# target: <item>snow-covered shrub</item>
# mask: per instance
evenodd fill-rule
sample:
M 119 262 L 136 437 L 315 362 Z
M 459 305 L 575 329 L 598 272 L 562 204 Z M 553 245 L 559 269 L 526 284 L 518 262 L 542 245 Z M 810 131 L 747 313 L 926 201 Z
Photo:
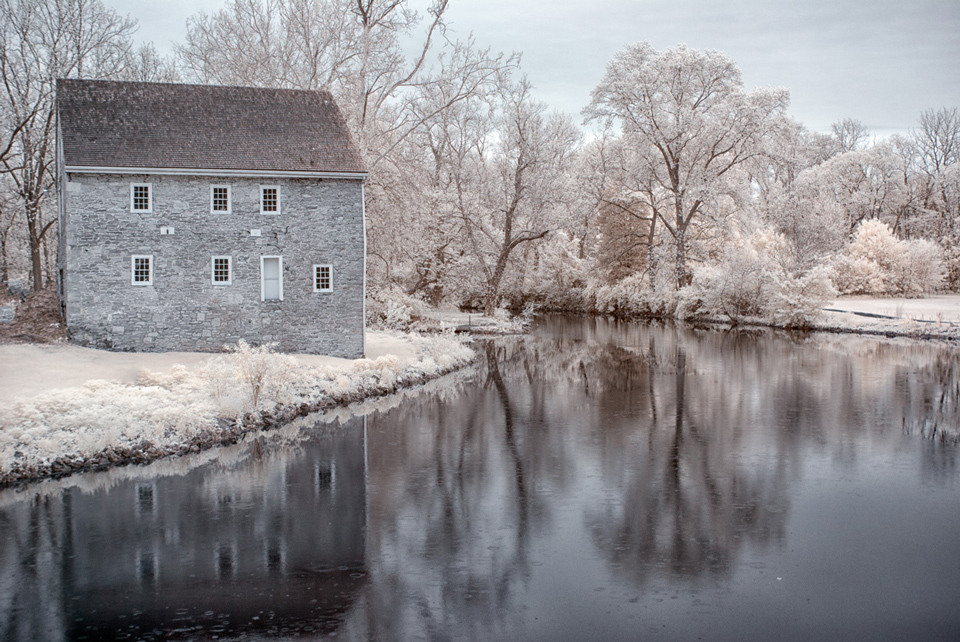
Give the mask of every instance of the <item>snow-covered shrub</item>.
M 787 243 L 784 236 L 767 229 L 760 229 L 747 240 L 735 239 L 726 246 L 719 264 L 698 267 L 694 270 L 691 285 L 680 290 L 677 317 L 688 318 L 700 316 L 723 317 L 735 322 L 750 318 L 757 318 L 788 327 L 805 327 L 811 325 L 826 302 L 836 294 L 829 280 L 829 269 L 816 268 L 801 276 L 794 275 L 783 265 Z
M 858 226 L 854 239 L 833 262 L 837 288 L 843 294 L 886 294 L 918 297 L 935 290 L 941 285 L 944 275 L 941 249 L 934 243 L 923 239 L 900 240 L 895 237 L 887 224 L 877 220 L 866 220 Z
M 298 365 L 296 358 L 289 355 L 274 352 L 275 342 L 258 346 L 251 346 L 241 339 L 236 346 L 228 348 L 237 369 L 237 377 L 249 393 L 249 402 L 252 410 L 257 411 L 264 396 L 272 396 L 276 402 L 276 397 L 283 388 L 291 373 Z
M 933 242 L 925 239 L 913 239 L 901 242 L 905 247 L 905 260 L 891 270 L 893 284 L 896 290 L 911 296 L 922 296 L 940 288 L 944 280 L 945 270 L 943 263 L 943 254 L 941 248 Z
M 833 279 L 839 293 L 848 294 L 879 293 L 885 290 L 883 274 L 879 264 L 871 260 L 857 257 L 853 257 L 845 253 L 837 255 L 833 260 L 832 264 L 834 275 Z
M 749 317 L 758 317 L 762 314 L 766 280 L 765 273 L 770 262 L 768 254 L 760 252 L 751 241 L 738 238 L 728 241 L 718 264 L 694 267 L 691 284 L 681 290 L 677 314 L 681 319 L 696 316 L 722 316 L 734 321 Z
M 673 317 L 677 309 L 678 297 L 674 267 L 673 245 L 665 243 L 655 248 L 652 253 L 657 269 L 638 272 L 621 279 L 612 285 L 608 285 L 598 278 L 590 281 L 587 287 L 586 296 L 593 301 L 594 311 L 619 316 L 636 316 Z M 597 265 L 597 271 L 602 273 L 602 269 Z
M 429 307 L 427 303 L 417 297 L 408 295 L 398 287 L 394 286 L 368 289 L 366 300 L 367 323 L 369 327 L 391 330 L 405 331 L 410 330 L 416 321 L 426 316 Z
M 751 244 L 738 241 L 730 244 L 725 248 L 721 262 L 716 265 L 701 266 L 694 269 L 691 285 L 681 290 L 679 312 L 685 315 L 698 310 L 709 315 L 724 315 L 732 320 L 760 316 L 764 295 L 766 260 Z
M 562 230 L 553 233 L 545 240 L 532 249 L 532 267 L 525 272 L 520 297 L 523 302 L 535 301 L 542 306 L 554 309 L 575 310 L 584 308 L 584 286 L 587 280 L 587 271 L 586 261 L 580 257 L 580 241 Z
M 609 285 L 593 282 L 588 288 L 588 295 L 593 299 L 595 310 L 601 313 L 627 317 L 638 316 L 673 316 L 677 306 L 677 292 L 672 283 L 664 279 L 656 281 L 652 288 L 646 274 L 638 273 L 622 279 L 613 285 Z
M 943 288 L 952 291 L 960 291 L 960 231 L 956 231 L 951 234 L 943 237 L 939 241 L 942 254 L 942 262 L 944 273 Z
M 818 266 L 799 278 L 787 272 L 768 272 L 772 285 L 765 303 L 765 311 L 775 324 L 791 328 L 803 328 L 812 326 L 824 305 L 838 294 L 832 283 L 832 270 L 825 266 Z

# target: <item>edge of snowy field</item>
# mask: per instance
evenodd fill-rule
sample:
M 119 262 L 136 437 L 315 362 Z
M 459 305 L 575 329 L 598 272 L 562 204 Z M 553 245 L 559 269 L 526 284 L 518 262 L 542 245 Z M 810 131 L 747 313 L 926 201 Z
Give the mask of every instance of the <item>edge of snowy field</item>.
M 476 357 L 473 350 L 451 334 L 425 336 L 414 334 L 379 333 L 379 357 L 350 360 L 304 355 L 285 355 L 243 345 L 229 354 L 193 358 L 191 367 L 172 365 L 167 372 L 140 370 L 133 382 L 129 373 L 119 381 L 95 379 L 70 387 L 53 389 L 49 384 L 38 394 L 24 395 L 16 401 L 0 403 L 0 487 L 134 463 L 143 464 L 174 455 L 202 452 L 212 446 L 234 444 L 250 432 L 276 428 L 305 415 L 414 387 L 464 367 Z
M 844 297 L 830 302 L 820 310 L 815 320 L 799 331 L 841 334 L 855 334 L 893 338 L 903 338 L 926 341 L 960 342 L 960 295 L 941 295 L 918 299 L 903 299 L 860 297 Z M 728 318 L 707 316 L 681 320 L 687 323 L 726 326 L 734 325 L 764 327 L 785 330 L 799 330 L 780 323 L 758 317 L 746 317 L 733 321 Z

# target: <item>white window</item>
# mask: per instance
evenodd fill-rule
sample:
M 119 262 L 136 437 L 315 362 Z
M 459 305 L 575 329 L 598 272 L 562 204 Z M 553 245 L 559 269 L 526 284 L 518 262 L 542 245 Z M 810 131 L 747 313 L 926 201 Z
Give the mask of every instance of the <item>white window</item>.
M 145 184 L 131 183 L 130 195 L 131 201 L 131 212 L 152 212 L 152 184 Z
M 260 185 L 260 192 L 261 214 L 280 214 L 280 186 L 272 186 Z
M 135 255 L 131 257 L 132 285 L 151 285 L 153 282 L 153 255 Z
M 230 186 L 220 185 L 211 185 L 211 213 L 231 213 L 231 190 Z
M 217 285 L 230 285 L 232 282 L 232 262 L 230 256 L 213 256 L 211 263 L 212 284 Z
M 313 292 L 332 292 L 332 265 L 314 265 L 314 283 Z
M 276 256 L 265 256 L 261 258 L 261 300 L 268 301 L 274 300 L 279 301 L 283 300 L 282 257 Z

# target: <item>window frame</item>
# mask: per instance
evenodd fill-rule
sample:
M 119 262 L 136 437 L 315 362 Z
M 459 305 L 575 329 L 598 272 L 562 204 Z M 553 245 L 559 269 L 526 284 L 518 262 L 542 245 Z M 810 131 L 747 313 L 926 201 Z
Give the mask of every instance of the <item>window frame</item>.
M 274 301 L 283 301 L 283 257 L 278 255 L 264 255 L 260 257 L 261 302 Z M 266 259 L 278 259 L 278 298 L 274 299 L 265 299 L 265 275 L 264 268 Z
M 136 286 L 146 286 L 153 285 L 154 281 L 154 270 L 155 264 L 153 255 L 131 255 L 131 285 Z M 138 259 L 146 259 L 148 262 L 148 280 L 144 281 L 137 281 L 137 272 L 136 263 Z
M 152 213 L 153 211 L 154 192 L 152 187 L 152 183 L 140 183 L 130 182 L 130 213 Z M 147 195 L 148 207 L 145 209 L 139 209 L 135 207 L 136 202 L 135 195 L 136 189 L 134 189 L 140 187 L 147 187 Z
M 232 255 L 215 255 L 211 257 L 211 284 L 215 286 L 225 286 L 232 285 L 233 267 Z M 218 259 L 227 261 L 227 280 L 223 281 L 218 281 L 216 278 L 216 262 Z
M 231 185 L 219 184 L 210 184 L 210 210 L 211 214 L 232 214 L 232 192 Z M 216 189 L 226 189 L 226 195 L 227 201 L 225 210 L 221 210 L 215 209 L 215 193 Z
M 333 268 L 332 264 L 313 264 L 313 292 L 318 293 L 329 293 L 333 292 Z M 327 268 L 329 271 L 328 276 L 329 286 L 326 288 L 320 288 L 318 284 L 319 282 L 319 271 L 323 268 Z
M 274 184 L 261 184 L 259 187 L 260 215 L 279 215 L 281 212 L 281 190 L 280 185 Z M 272 189 L 276 191 L 276 210 L 264 210 L 264 191 L 268 189 Z

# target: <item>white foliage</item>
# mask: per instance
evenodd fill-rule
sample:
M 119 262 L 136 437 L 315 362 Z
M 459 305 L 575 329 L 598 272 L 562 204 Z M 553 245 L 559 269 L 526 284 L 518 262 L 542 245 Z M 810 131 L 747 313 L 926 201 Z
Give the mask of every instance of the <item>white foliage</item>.
M 832 270 L 824 266 L 818 266 L 799 278 L 787 272 L 768 272 L 773 285 L 765 302 L 765 310 L 775 324 L 787 327 L 809 327 L 819 318 L 824 304 L 837 294 L 831 280 Z
M 594 282 L 588 289 L 588 294 L 593 297 L 595 310 L 600 313 L 621 316 L 653 316 L 657 317 L 674 315 L 678 304 L 678 293 L 672 281 L 668 278 L 658 279 L 651 287 L 647 274 L 637 273 L 622 279 L 611 286 Z
M 261 398 L 271 395 L 276 399 L 289 378 L 291 371 L 297 368 L 298 362 L 293 356 L 273 352 L 274 344 L 267 344 L 255 347 L 251 346 L 241 339 L 236 347 L 230 347 L 230 351 L 237 370 L 237 377 L 240 383 L 245 386 L 249 394 L 249 404 L 252 411 L 259 410 Z
M 392 285 L 378 288 L 371 288 L 367 293 L 367 322 L 369 327 L 398 331 L 407 331 L 411 329 L 416 321 L 427 316 L 429 307 L 425 302 L 417 297 L 408 295 L 398 287 Z
M 592 93 L 592 103 L 583 111 L 588 119 L 596 119 L 609 125 L 617 124 L 644 160 L 632 174 L 647 207 L 660 211 L 658 218 L 673 238 L 675 251 L 674 262 L 678 284 L 685 284 L 688 271 L 688 236 L 695 236 L 696 221 L 721 217 L 726 210 L 730 172 L 755 156 L 761 140 L 780 127 L 789 99 L 789 93 L 783 89 L 766 88 L 744 93 L 741 73 L 734 61 L 720 52 L 692 50 L 684 45 L 662 52 L 656 52 L 649 43 L 641 42 L 619 51 L 608 64 L 605 75 Z
M 830 280 L 830 269 L 819 267 L 799 276 L 790 272 L 785 259 L 788 246 L 786 237 L 767 229 L 760 229 L 747 240 L 735 239 L 725 247 L 723 256 L 718 264 L 699 267 L 694 272 L 691 285 L 681 290 L 677 316 L 683 318 L 699 316 L 724 317 L 735 322 L 753 318 L 788 327 L 806 327 L 813 324 L 825 303 L 836 294 Z
M 536 248 L 534 253 L 533 266 L 525 273 L 522 296 L 531 297 L 552 307 L 568 308 L 581 306 L 576 299 L 587 279 L 587 268 L 585 260 L 580 257 L 579 241 L 562 229 L 553 233 Z
M 944 272 L 942 251 L 938 245 L 925 239 L 899 240 L 895 237 L 887 224 L 877 220 L 867 220 L 860 224 L 853 240 L 842 254 L 834 260 L 837 287 L 843 294 L 879 294 L 911 296 L 918 297 L 936 290 L 943 281 Z

